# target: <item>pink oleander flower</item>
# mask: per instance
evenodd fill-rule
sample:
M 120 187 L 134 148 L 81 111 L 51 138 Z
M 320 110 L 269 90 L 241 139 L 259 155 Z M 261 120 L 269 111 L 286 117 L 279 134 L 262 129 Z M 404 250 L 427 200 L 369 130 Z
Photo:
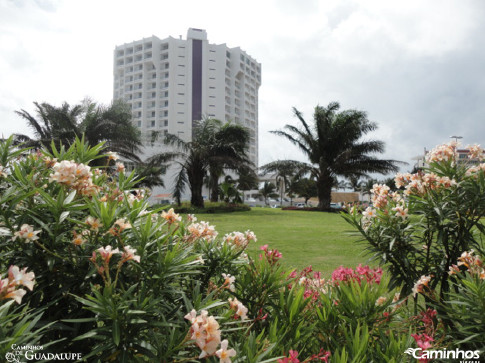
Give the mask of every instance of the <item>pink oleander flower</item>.
M 398 173 L 397 172 L 395 179 L 394 179 L 396 187 L 398 189 L 407 185 L 411 180 L 411 174 L 409 173 L 404 174 Z
M 240 232 L 233 232 L 228 234 L 227 234 L 223 237 L 223 241 L 226 243 L 231 244 L 238 247 L 245 247 L 247 246 L 249 242 L 246 237 L 246 235 Z
M 379 209 L 384 208 L 388 203 L 388 198 L 390 190 L 390 189 L 387 185 L 379 184 L 374 184 L 372 190 L 371 188 L 372 197 L 371 199 L 374 206 Z
M 171 208 L 168 212 L 162 211 L 161 217 L 166 220 L 168 224 L 175 224 L 181 221 L 182 218 L 181 217 L 179 214 L 175 213 L 173 208 Z
M 40 230 L 34 231 L 34 227 L 30 225 L 26 224 L 23 224 L 20 228 L 20 230 L 14 233 L 14 237 L 11 239 L 14 240 L 17 238 L 24 240 L 24 242 L 31 242 L 35 240 L 38 240 L 40 238 L 36 235 L 42 231 Z
M 248 319 L 247 314 L 248 310 L 240 301 L 237 305 L 237 308 L 236 315 L 240 317 L 242 321 L 243 320 L 247 320 Z
M 197 217 L 193 214 L 188 214 L 187 216 L 187 220 L 190 222 L 195 222 L 197 221 Z
M 223 286 L 233 292 L 235 291 L 235 285 L 234 287 L 235 277 L 229 274 L 222 273 L 222 275 L 225 280 L 223 284 Z
M 114 236 L 118 236 L 126 229 L 132 228 L 131 224 L 128 222 L 123 218 L 124 219 L 119 219 L 115 221 L 113 225 L 107 232 Z
M 434 339 L 426 334 L 416 335 L 418 334 L 412 334 L 411 336 L 414 338 L 417 344 L 422 350 L 426 350 L 432 347 L 431 343 L 430 342 L 434 341 Z
M 129 246 L 125 246 L 124 248 L 124 252 L 122 254 L 122 261 L 124 262 L 130 260 L 134 260 L 134 261 L 139 263 L 140 261 L 140 256 L 134 254 L 137 252 L 137 251 Z
M 227 349 L 228 347 L 228 342 L 226 339 L 221 342 L 221 347 L 220 349 L 216 351 L 216 356 L 220 358 L 220 363 L 231 363 L 231 361 L 230 357 L 232 357 L 236 355 L 236 351 L 233 349 Z
M 220 338 L 220 332 L 219 328 L 220 328 L 219 324 L 213 316 L 208 316 L 204 324 L 202 325 L 206 332 L 208 337 L 214 337 L 219 336 Z
M 375 303 L 376 306 L 380 306 L 384 304 L 387 300 L 387 297 L 382 296 L 378 298 Z
M 18 266 L 10 266 L 8 273 L 8 280 L 16 286 L 22 285 L 32 291 L 34 286 L 35 282 L 34 280 L 35 276 L 34 272 L 27 272 L 27 267 L 20 270 Z
M 217 350 L 217 348 L 220 342 L 220 335 L 219 337 L 215 337 L 199 340 L 201 341 L 196 341 L 198 345 L 202 352 L 199 356 L 199 360 L 207 356 L 210 356 L 215 354 Z
M 83 233 L 79 234 L 74 230 L 72 231 L 73 235 L 72 243 L 75 245 L 79 246 L 85 243 L 86 241 L 83 237 Z
M 207 335 L 204 329 L 198 324 L 193 324 L 192 327 L 192 332 L 191 339 L 196 341 L 199 344 L 203 346 L 205 345 L 205 342 L 207 338 Z
M 378 215 L 377 214 L 376 210 L 371 207 L 367 207 L 365 211 L 363 212 L 362 213 L 363 217 L 367 218 L 366 219 L 374 218 Z
M 477 275 L 481 279 L 485 279 L 485 271 L 483 262 L 479 256 L 474 255 L 474 250 L 473 250 L 463 252 L 462 254 L 458 259 L 458 265 L 456 268 L 456 271 L 459 272 L 458 266 L 466 266 L 468 272 L 472 275 Z
M 185 315 L 184 318 L 188 320 L 193 324 L 196 322 L 197 317 L 197 313 L 195 309 L 192 309 L 191 312 Z
M 404 208 L 404 206 L 398 205 L 395 207 L 391 209 L 396 212 L 395 216 L 398 217 L 402 218 L 404 221 L 407 217 L 408 219 L 408 208 Z
M 412 290 L 413 292 L 413 297 L 416 297 L 417 294 L 423 292 L 425 286 L 426 287 L 427 287 L 431 279 L 431 276 L 426 276 L 424 275 L 420 277 L 420 278 L 415 284 Z
M 291 350 L 290 350 L 288 354 L 290 355 L 286 358 L 280 359 L 278 359 L 278 363 L 300 363 L 299 359 L 297 358 L 299 353 L 297 351 Z
M 85 222 L 90 228 L 91 229 L 97 232 L 99 229 L 99 228 L 103 226 L 100 222 L 100 220 L 91 216 L 88 216 L 85 221 Z
M 480 145 L 476 144 L 472 145 L 468 145 L 467 148 L 469 152 L 468 157 L 470 159 L 482 160 L 484 157 L 484 149 L 481 148 Z
M 190 234 L 185 237 L 187 241 L 192 242 L 198 239 L 203 239 L 208 242 L 212 242 L 217 237 L 218 233 L 213 226 L 212 226 L 207 222 L 202 221 L 198 223 L 193 223 L 188 226 L 187 230 Z
M 118 162 L 115 164 L 116 170 L 119 173 L 121 173 L 125 171 L 125 167 L 123 163 L 119 162 Z
M 54 171 L 49 177 L 49 182 L 55 181 L 60 184 L 64 185 L 77 191 L 82 195 L 91 196 L 98 193 L 100 188 L 92 183 L 92 174 L 89 166 L 82 164 L 78 164 L 73 161 L 64 160 L 60 162 L 56 162 L 52 168 Z
M 115 161 L 119 159 L 119 157 L 117 153 L 113 152 L 107 152 L 106 154 L 108 157 L 109 162 L 111 160 Z
M 113 255 L 115 254 L 119 254 L 120 252 L 118 248 L 112 250 L 112 247 L 109 245 L 105 247 L 101 247 L 96 250 L 100 255 L 105 262 L 108 263 Z M 94 251 L 93 253 L 93 258 L 94 256 Z
M 26 290 L 17 287 L 22 286 L 27 288 L 32 291 L 34 286 L 35 282 L 34 280 L 35 276 L 33 272 L 26 272 L 27 268 L 23 268 L 22 270 L 17 266 L 12 265 L 9 269 L 7 278 L 0 280 L 0 300 L 11 299 L 20 304 L 23 297 L 26 293 Z
M 456 160 L 456 150 L 458 143 L 453 141 L 446 144 L 439 145 L 432 149 L 426 156 L 426 161 L 429 162 L 454 161 Z

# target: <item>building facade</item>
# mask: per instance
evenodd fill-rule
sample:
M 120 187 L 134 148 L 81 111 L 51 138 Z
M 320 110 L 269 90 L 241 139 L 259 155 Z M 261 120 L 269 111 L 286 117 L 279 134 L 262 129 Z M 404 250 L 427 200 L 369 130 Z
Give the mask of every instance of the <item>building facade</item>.
M 189 28 L 186 39 L 169 37 L 162 40 L 154 36 L 118 46 L 114 50 L 114 99 L 122 99 L 132 106 L 133 122 L 140 130 L 148 155 L 164 149 L 159 137 L 167 133 L 175 134 L 186 141 L 190 141 L 194 122 L 206 118 L 215 118 L 224 122 L 229 121 L 249 129 L 250 135 L 249 157 L 254 164 L 258 166 L 258 93 L 261 82 L 261 64 L 238 47 L 230 48 L 223 44 L 209 44 L 205 30 Z

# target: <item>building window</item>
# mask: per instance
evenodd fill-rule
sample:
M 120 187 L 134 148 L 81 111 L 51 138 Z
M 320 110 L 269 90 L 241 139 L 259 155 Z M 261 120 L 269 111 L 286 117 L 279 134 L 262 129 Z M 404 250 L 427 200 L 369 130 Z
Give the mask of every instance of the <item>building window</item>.
M 153 119 L 151 122 L 151 127 L 155 127 L 155 122 Z
M 164 126 L 167 127 L 168 125 L 168 120 L 164 120 Z

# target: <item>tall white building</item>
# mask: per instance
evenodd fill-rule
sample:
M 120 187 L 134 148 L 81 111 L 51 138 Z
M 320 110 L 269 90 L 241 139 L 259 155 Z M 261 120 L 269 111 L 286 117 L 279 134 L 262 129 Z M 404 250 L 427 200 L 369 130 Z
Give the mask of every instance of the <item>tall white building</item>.
M 158 135 L 166 133 L 175 134 L 187 141 L 191 140 L 193 123 L 203 118 L 216 118 L 222 121 L 230 121 L 250 129 L 250 140 L 249 157 L 258 166 L 258 90 L 261 83 L 261 64 L 238 47 L 230 48 L 223 44 L 209 44 L 205 30 L 189 28 L 186 39 L 169 37 L 162 40 L 154 36 L 115 47 L 114 56 L 114 99 L 123 99 L 132 106 L 134 124 L 140 129 L 144 142 L 148 145 Z M 149 154 L 164 147 L 156 142 Z

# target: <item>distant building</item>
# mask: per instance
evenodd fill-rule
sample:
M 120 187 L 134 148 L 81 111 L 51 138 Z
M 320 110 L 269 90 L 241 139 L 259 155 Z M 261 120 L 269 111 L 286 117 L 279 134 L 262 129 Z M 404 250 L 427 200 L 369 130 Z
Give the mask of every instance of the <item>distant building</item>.
M 168 133 L 177 135 L 186 141 L 191 141 L 193 123 L 203 118 L 215 118 L 224 122 L 230 121 L 249 129 L 250 137 L 249 157 L 254 164 L 258 166 L 258 91 L 261 84 L 261 64 L 238 47 L 230 48 L 223 44 L 209 44 L 205 30 L 189 28 L 186 40 L 169 37 L 162 40 L 155 36 L 116 46 L 114 53 L 114 82 L 113 95 L 114 99 L 123 99 L 132 106 L 134 124 L 140 129 L 145 146 L 145 154 L 148 156 L 163 149 L 159 136 Z M 171 180 L 166 183 L 169 190 Z

